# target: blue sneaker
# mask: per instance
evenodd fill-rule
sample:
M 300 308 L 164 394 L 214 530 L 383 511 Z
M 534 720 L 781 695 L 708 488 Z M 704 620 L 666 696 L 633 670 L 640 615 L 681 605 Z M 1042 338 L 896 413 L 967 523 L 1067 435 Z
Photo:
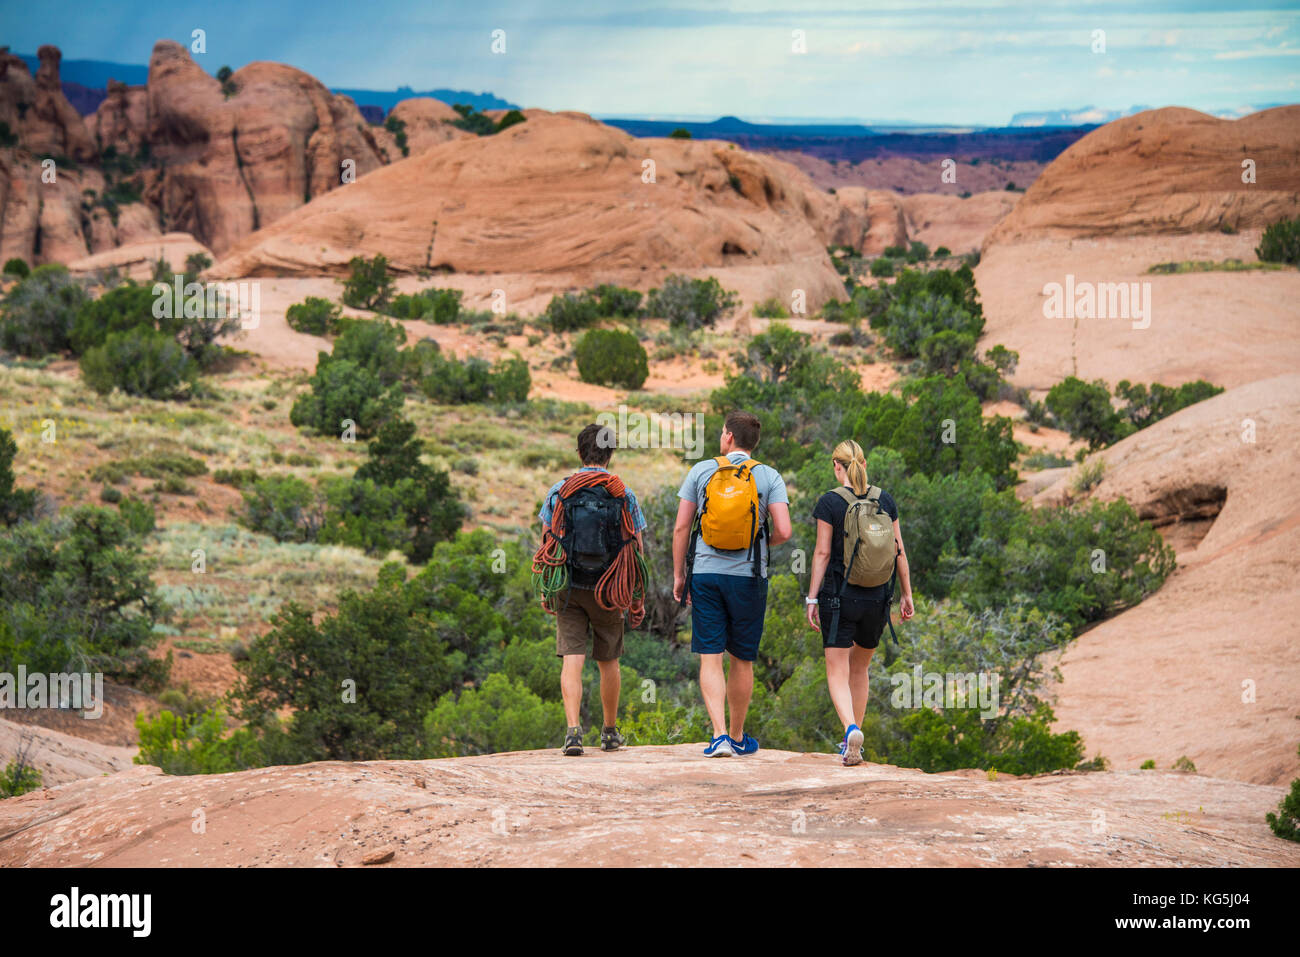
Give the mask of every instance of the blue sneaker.
M 846 732 L 845 739 L 841 746 L 842 759 L 845 766 L 853 766 L 863 763 L 863 746 L 864 736 L 862 731 L 856 724 L 852 724 Z
M 732 740 L 728 735 L 724 734 L 714 738 L 709 745 L 704 751 L 705 756 L 714 757 L 725 757 L 734 756 L 735 753 L 732 746 Z
M 755 753 L 759 750 L 759 744 L 757 740 L 747 734 L 742 732 L 742 739 L 738 741 L 732 737 L 730 740 L 736 755 L 747 755 Z

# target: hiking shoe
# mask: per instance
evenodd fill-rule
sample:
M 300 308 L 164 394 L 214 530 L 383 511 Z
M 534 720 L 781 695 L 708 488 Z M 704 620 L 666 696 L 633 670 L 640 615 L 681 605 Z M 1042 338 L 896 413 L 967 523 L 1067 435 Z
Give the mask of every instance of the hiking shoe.
M 743 732 L 740 741 L 733 738 L 730 739 L 735 754 L 740 755 L 747 755 L 755 753 L 759 750 L 759 744 L 757 740 Z
M 704 751 L 705 756 L 714 757 L 727 757 L 736 755 L 732 746 L 732 741 L 728 735 L 724 734 L 714 738 L 709 745 Z
M 621 734 L 616 727 L 607 727 L 602 729 L 601 738 L 601 751 L 617 751 L 625 745 L 625 738 Z
M 583 754 L 582 729 L 577 727 L 567 729 L 563 750 L 563 754 L 567 756 L 579 756 Z
M 862 731 L 856 724 L 852 724 L 846 732 L 845 741 L 841 746 L 843 765 L 848 766 L 854 766 L 863 762 L 863 747 L 864 736 Z

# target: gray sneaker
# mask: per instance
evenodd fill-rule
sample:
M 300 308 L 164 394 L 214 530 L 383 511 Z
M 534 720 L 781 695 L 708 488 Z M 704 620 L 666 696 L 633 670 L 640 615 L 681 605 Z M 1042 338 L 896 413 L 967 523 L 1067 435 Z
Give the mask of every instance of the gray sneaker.
M 618 731 L 617 727 L 606 727 L 602 729 L 601 738 L 601 751 L 616 751 L 622 748 L 626 743 L 623 735 Z
M 567 756 L 579 756 L 583 754 L 583 733 L 581 727 L 573 727 L 567 729 L 563 750 L 563 754 Z

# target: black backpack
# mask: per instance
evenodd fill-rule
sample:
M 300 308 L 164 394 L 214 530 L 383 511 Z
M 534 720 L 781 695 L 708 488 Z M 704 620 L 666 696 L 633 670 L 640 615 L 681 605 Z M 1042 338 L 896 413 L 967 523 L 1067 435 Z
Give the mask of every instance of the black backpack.
M 566 498 L 562 498 L 566 531 L 562 543 L 566 556 L 572 584 L 577 587 L 594 588 L 600 578 L 616 558 L 623 545 L 623 498 L 613 496 L 603 485 L 581 489 Z

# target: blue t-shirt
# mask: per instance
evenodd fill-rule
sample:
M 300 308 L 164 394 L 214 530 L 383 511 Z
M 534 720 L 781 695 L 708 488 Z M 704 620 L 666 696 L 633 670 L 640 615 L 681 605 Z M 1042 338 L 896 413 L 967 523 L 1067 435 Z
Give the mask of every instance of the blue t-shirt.
M 697 537 L 692 574 L 719 574 L 748 577 L 753 576 L 753 560 L 747 548 L 733 551 L 716 549 L 704 542 L 702 537 Z M 782 475 L 770 466 L 760 463 L 752 471 L 760 504 L 760 523 L 766 520 L 771 504 L 789 504 L 788 493 Z M 686 476 L 678 493 L 680 498 L 699 505 L 708 481 L 717 471 L 717 462 L 712 458 L 697 463 Z M 761 538 L 761 574 L 767 578 L 767 540 Z M 734 451 L 726 457 L 736 465 L 752 457 L 747 452 Z
M 558 502 L 560 491 L 567 478 L 555 483 L 548 492 L 538 515 L 544 528 L 550 525 L 555 504 Z M 635 495 L 630 488 L 625 488 L 625 502 L 632 517 L 634 532 L 640 532 L 646 528 L 647 522 L 637 499 Z M 589 471 L 608 472 L 606 468 L 594 466 L 584 466 L 577 471 Z

